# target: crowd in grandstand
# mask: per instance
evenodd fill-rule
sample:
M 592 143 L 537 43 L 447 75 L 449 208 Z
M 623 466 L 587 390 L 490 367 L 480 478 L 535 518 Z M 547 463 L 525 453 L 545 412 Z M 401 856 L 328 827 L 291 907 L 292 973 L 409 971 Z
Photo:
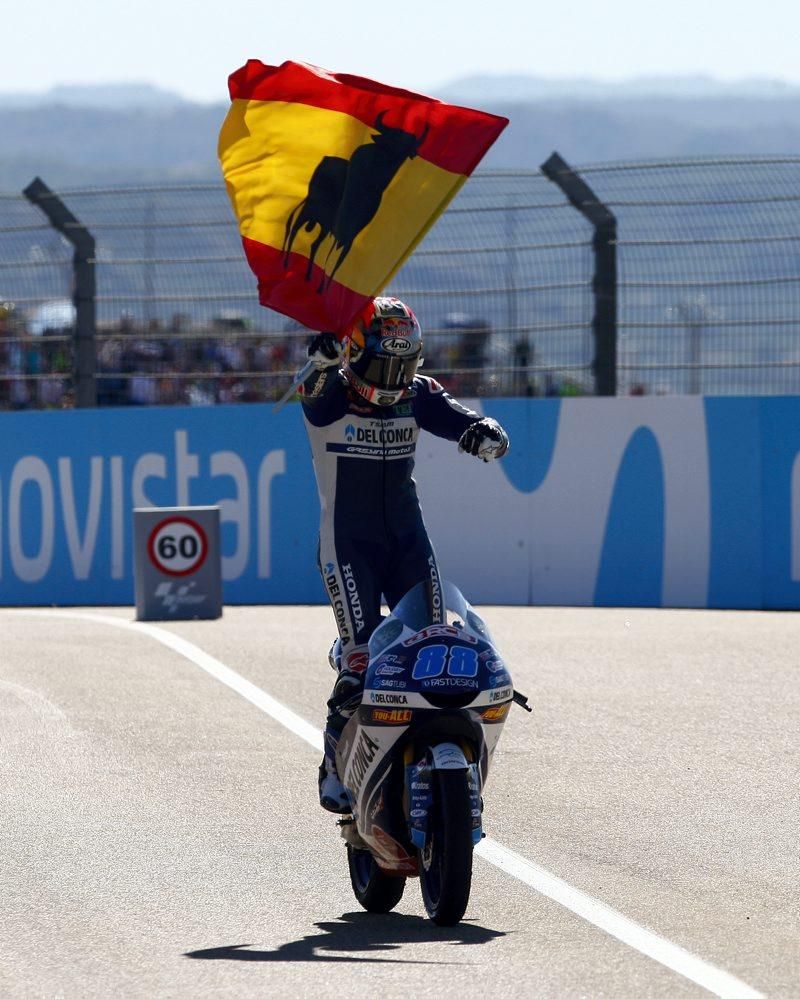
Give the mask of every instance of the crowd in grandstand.
M 297 326 L 268 334 L 254 331 L 243 317 L 223 314 L 203 324 L 193 324 L 188 316 L 176 313 L 167 323 L 154 319 L 142 323 L 125 314 L 113 323 L 98 323 L 96 342 L 96 377 L 98 406 L 150 405 L 209 405 L 227 403 L 272 401 L 283 394 L 294 372 L 304 362 L 308 332 Z M 488 356 L 491 327 L 487 322 L 453 314 L 445 318 L 440 329 L 425 342 L 425 371 L 437 377 L 448 389 L 461 396 L 496 395 L 576 395 L 584 392 L 579 382 L 545 373 L 532 376 L 533 349 L 522 339 L 509 350 L 510 370 L 498 375 Z M 0 305 L 0 410 L 67 408 L 73 406 L 73 325 L 34 325 L 9 304 Z
M 295 337 L 252 334 L 223 317 L 201 326 L 192 326 L 185 315 L 175 315 L 166 325 L 154 319 L 144 324 L 123 315 L 115 324 L 98 324 L 96 358 L 98 406 L 141 405 L 207 404 L 262 401 L 273 398 L 279 381 L 287 380 L 284 373 L 300 365 L 305 343 Z M 7 307 L 0 315 L 0 409 L 64 408 L 72 405 L 73 327 L 52 326 L 35 333 Z

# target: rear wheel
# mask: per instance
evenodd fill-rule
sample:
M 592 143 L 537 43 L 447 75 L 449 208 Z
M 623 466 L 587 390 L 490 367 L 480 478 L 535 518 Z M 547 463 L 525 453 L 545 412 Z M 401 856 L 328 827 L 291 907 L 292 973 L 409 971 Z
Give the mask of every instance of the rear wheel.
M 448 926 L 457 924 L 466 912 L 471 886 L 473 844 L 472 839 L 472 810 L 467 770 L 434 770 L 434 799 L 427 843 L 419 858 L 420 880 L 424 904 L 429 917 L 438 925 Z
M 388 913 L 397 905 L 403 894 L 406 880 L 405 876 L 392 876 L 383 871 L 378 865 L 369 851 L 355 848 L 347 844 L 348 863 L 351 882 L 355 896 L 362 907 L 370 913 Z

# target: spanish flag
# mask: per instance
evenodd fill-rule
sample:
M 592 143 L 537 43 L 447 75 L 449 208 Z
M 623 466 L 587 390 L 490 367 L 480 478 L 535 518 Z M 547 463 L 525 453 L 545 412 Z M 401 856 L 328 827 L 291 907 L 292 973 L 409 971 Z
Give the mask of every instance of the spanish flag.
M 509 121 L 493 115 L 446 104 L 437 100 L 350 75 L 334 73 L 309 65 L 287 61 L 277 68 L 252 59 L 228 78 L 232 105 L 222 127 L 219 142 L 219 158 L 249 264 L 257 277 L 260 303 L 294 318 L 308 328 L 343 333 L 360 308 L 382 291 L 480 161 Z

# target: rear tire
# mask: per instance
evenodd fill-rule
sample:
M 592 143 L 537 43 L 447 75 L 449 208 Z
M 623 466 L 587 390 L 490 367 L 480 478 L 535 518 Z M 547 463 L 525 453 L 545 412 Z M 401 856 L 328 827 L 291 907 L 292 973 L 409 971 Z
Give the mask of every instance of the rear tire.
M 369 851 L 357 849 L 347 844 L 348 861 L 351 883 L 356 899 L 365 910 L 372 913 L 388 913 L 396 906 L 402 897 L 406 880 L 405 876 L 393 876 L 383 871 L 378 865 Z
M 428 841 L 424 850 L 419 853 L 420 880 L 424 904 L 429 917 L 436 925 L 449 926 L 457 924 L 465 913 L 469 899 L 471 883 L 473 846 L 472 837 L 472 808 L 467 770 L 434 770 L 434 798 Z

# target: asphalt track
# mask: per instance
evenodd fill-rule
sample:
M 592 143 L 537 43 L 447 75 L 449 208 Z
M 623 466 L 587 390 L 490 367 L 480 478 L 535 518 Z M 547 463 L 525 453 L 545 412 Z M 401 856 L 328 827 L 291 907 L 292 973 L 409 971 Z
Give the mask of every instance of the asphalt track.
M 227 608 L 221 621 L 135 625 L 131 608 L 57 612 L 0 610 L 0 898 L 0 996 L 21 996 L 462 996 L 567 996 L 800 995 L 800 883 L 797 728 L 800 706 L 797 617 L 793 614 L 609 609 L 484 608 L 516 681 L 535 706 L 533 716 L 514 709 L 503 734 L 486 796 L 486 829 L 465 922 L 451 930 L 429 924 L 414 880 L 394 914 L 378 917 L 361 912 L 350 891 L 344 851 L 333 821 L 316 803 L 319 726 L 332 675 L 324 662 L 333 624 L 326 607 Z

